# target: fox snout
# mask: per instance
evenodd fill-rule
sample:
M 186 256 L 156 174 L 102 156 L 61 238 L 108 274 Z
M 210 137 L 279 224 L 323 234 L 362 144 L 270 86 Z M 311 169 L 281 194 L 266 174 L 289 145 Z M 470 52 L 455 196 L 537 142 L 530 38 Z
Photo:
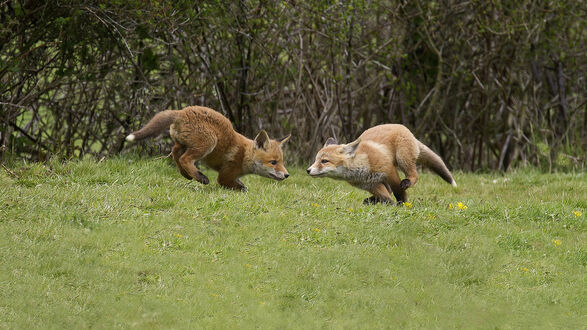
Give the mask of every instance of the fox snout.
M 289 177 L 289 173 L 287 171 L 283 172 L 279 171 L 275 171 L 274 173 L 270 173 L 270 177 L 272 178 L 280 181 L 285 179 Z
M 305 171 L 311 176 L 316 176 L 322 174 L 322 172 L 317 168 L 313 166 L 311 166 Z

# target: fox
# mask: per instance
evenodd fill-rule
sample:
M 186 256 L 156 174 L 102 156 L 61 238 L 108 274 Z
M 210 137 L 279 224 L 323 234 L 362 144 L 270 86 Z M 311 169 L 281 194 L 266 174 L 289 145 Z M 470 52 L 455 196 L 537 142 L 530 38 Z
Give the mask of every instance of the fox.
M 202 106 L 190 106 L 180 110 L 165 110 L 157 113 L 144 127 L 126 136 L 126 140 L 130 142 L 140 140 L 158 135 L 168 129 L 174 143 L 171 154 L 181 175 L 190 180 L 194 179 L 206 186 L 210 181 L 194 163 L 200 160 L 218 173 L 217 183 L 226 188 L 239 191 L 248 191 L 247 187 L 241 182 L 240 178 L 248 174 L 254 174 L 280 181 L 290 177 L 284 165 L 282 147 L 289 139 L 291 134 L 279 139 L 270 139 L 266 131 L 262 130 L 251 140 L 235 131 L 229 119 L 213 109 Z
M 400 124 L 384 124 L 367 129 L 354 141 L 347 144 L 338 144 L 337 140 L 330 137 L 316 155 L 314 163 L 306 170 L 311 177 L 328 177 L 349 182 L 353 186 L 370 192 L 372 196 L 364 200 L 363 204 L 392 203 L 391 194 L 392 192 L 399 206 L 407 201 L 406 190 L 416 184 L 418 180 L 418 174 L 416 164 L 420 162 L 453 186 L 458 186 L 452 175 L 441 158 L 429 148 L 417 139 L 408 128 Z M 398 171 L 398 167 L 405 175 L 405 179 L 401 180 Z

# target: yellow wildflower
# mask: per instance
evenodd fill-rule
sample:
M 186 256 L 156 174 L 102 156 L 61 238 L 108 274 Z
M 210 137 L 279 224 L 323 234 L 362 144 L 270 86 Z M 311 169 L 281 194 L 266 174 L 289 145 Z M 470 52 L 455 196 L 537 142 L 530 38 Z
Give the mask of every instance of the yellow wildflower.
M 177 233 L 174 235 L 178 238 L 182 238 L 184 236 L 181 234 Z
M 414 206 L 409 202 L 405 202 L 403 203 L 402 204 L 402 205 L 408 208 L 412 208 Z
M 552 239 L 552 243 L 553 242 L 555 246 L 560 246 L 562 243 L 563 242 L 559 239 Z
M 467 208 L 467 206 L 460 202 L 458 202 L 457 205 L 458 209 L 462 210 L 466 210 Z
M 525 272 L 528 272 L 530 270 L 526 267 L 522 267 L 519 269 Z
M 582 212 L 577 210 L 573 211 L 573 213 L 575 218 L 580 217 L 582 216 Z
M 353 208 L 351 208 L 353 207 L 349 208 L 349 212 L 353 212 Z
M 451 203 L 449 203 L 448 208 L 450 209 L 454 209 L 454 205 Z
M 312 203 L 312 206 L 317 207 L 321 206 L 320 205 L 316 203 Z
M 315 232 L 320 232 L 320 229 L 318 228 L 313 228 L 312 230 Z

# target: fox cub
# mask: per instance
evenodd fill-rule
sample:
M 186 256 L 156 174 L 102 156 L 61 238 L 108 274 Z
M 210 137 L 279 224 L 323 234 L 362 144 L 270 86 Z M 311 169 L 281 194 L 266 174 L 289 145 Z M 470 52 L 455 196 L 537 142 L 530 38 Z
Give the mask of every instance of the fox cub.
M 247 191 L 246 187 L 238 178 L 247 174 L 255 174 L 277 180 L 283 180 L 289 176 L 283 162 L 282 145 L 289 139 L 290 135 L 277 140 L 272 140 L 264 130 L 260 131 L 253 141 L 236 132 L 228 119 L 219 113 L 209 108 L 200 106 L 191 106 L 180 110 L 166 110 L 158 113 L 142 128 L 126 137 L 126 141 L 135 141 L 158 135 L 169 128 L 171 137 L 175 143 L 171 153 L 180 173 L 189 180 L 194 179 L 203 184 L 209 184 L 209 179 L 193 164 L 200 159 L 207 165 L 218 172 L 218 182 L 221 186 L 236 190 Z
M 374 204 L 380 202 L 387 203 L 391 202 L 391 192 L 400 204 L 407 201 L 406 194 L 406 189 L 415 185 L 418 179 L 416 162 L 419 161 L 449 183 L 456 187 L 456 182 L 440 157 L 422 143 L 416 139 L 409 129 L 402 125 L 396 124 L 386 124 L 373 127 L 363 132 L 357 140 L 348 144 L 339 145 L 335 139 L 329 137 L 322 149 L 318 151 L 314 163 L 307 169 L 307 173 L 314 177 L 327 177 L 347 181 L 352 185 L 370 192 L 372 196 L 363 200 L 364 204 Z M 407 177 L 401 181 L 397 171 L 398 167 Z

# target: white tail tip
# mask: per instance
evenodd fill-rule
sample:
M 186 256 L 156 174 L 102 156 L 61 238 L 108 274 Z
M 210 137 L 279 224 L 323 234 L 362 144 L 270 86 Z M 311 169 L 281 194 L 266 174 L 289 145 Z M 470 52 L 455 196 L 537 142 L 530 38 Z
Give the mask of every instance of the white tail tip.
M 134 141 L 135 139 L 135 135 L 133 134 L 131 134 L 127 136 L 126 139 L 128 141 Z
M 457 185 L 456 181 L 453 180 L 451 183 L 451 184 L 453 187 L 457 187 Z

